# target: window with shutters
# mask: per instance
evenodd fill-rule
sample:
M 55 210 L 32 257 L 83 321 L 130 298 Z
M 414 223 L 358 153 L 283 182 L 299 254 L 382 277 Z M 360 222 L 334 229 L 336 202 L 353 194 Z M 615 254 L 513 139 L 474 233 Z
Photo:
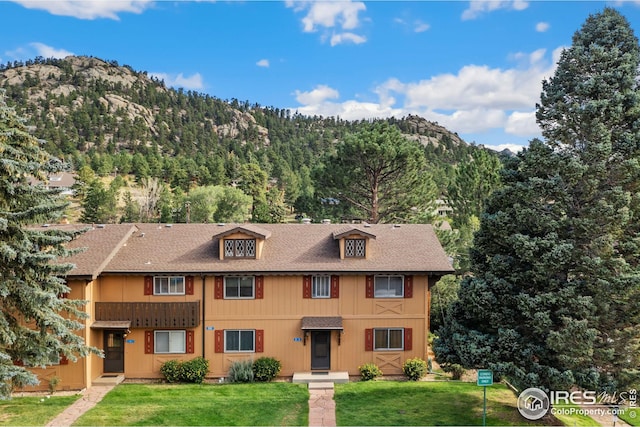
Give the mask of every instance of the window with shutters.
M 255 290 L 254 277 L 250 276 L 226 276 L 224 279 L 224 299 L 251 299 L 255 298 Z
M 345 239 L 345 254 L 344 254 L 346 258 L 364 258 L 366 254 L 366 239 Z
M 224 239 L 224 254 L 225 258 L 256 258 L 256 239 Z
M 381 350 L 404 350 L 404 329 L 400 328 L 374 328 L 374 350 L 378 351 Z
M 154 331 L 154 353 L 186 353 L 186 335 L 184 330 L 172 331 Z
M 312 281 L 312 298 L 331 298 L 331 276 L 313 276 Z
M 255 352 L 255 330 L 224 330 L 224 352 Z
M 154 295 L 185 295 L 185 276 L 154 276 Z
M 374 287 L 374 298 L 404 298 L 404 277 L 400 275 L 379 275 L 375 276 Z

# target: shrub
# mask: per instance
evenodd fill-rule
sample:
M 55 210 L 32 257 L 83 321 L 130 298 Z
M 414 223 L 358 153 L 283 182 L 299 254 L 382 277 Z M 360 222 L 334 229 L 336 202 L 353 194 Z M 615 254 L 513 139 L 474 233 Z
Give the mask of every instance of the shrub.
M 452 374 L 452 379 L 455 380 L 460 380 L 464 374 L 465 370 L 463 366 L 458 364 L 444 364 L 446 365 L 442 366 L 443 371 L 447 372 Z
M 232 363 L 228 373 L 228 377 L 230 382 L 239 383 L 244 383 L 253 382 L 254 378 L 253 367 L 253 363 L 249 360 L 244 360 L 242 361 L 236 361 Z
M 383 374 L 379 367 L 372 363 L 368 363 L 358 367 L 360 372 L 362 381 L 368 381 L 373 380 L 378 377 L 383 375 Z
M 281 363 L 277 359 L 270 357 L 261 357 L 254 361 L 252 367 L 254 378 L 257 381 L 267 382 L 273 380 L 279 373 L 281 369 Z
M 181 382 L 180 373 L 180 367 L 181 363 L 176 360 L 170 360 L 163 363 L 160 369 L 160 371 L 167 381 L 171 383 L 176 382 Z
M 198 383 L 198 384 L 202 383 L 205 377 L 209 370 L 209 361 L 201 357 L 196 357 L 196 358 L 182 363 L 180 367 L 180 379 L 184 382 Z
M 405 375 L 409 380 L 413 381 L 417 381 L 426 375 L 427 371 L 427 363 L 423 360 L 419 358 L 407 359 L 403 365 L 403 371 Z

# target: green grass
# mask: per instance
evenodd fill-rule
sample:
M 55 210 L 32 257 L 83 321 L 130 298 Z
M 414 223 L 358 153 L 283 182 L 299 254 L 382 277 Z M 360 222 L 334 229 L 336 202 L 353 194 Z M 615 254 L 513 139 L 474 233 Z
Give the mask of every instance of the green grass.
M 251 383 L 253 384 L 191 385 L 126 384 L 117 386 L 95 407 L 83 415 L 74 425 L 104 426 L 108 425 L 133 426 L 158 425 L 193 426 L 269 426 L 308 425 L 308 404 L 309 394 L 305 385 L 285 383 Z
M 636 407 L 637 408 L 624 408 L 623 412 L 619 414 L 619 418 L 623 420 L 627 423 L 632 426 L 640 426 L 640 408 Z
M 10 400 L 0 400 L 0 426 L 43 426 L 79 398 L 79 395 L 69 396 L 54 396 L 49 398 L 45 397 L 15 397 Z
M 483 403 L 483 389 L 474 383 L 456 382 L 411 382 L 374 381 L 337 384 L 335 392 L 337 425 L 342 426 L 370 425 L 389 426 L 443 425 L 462 426 L 482 425 Z M 487 425 L 538 425 L 555 420 L 546 419 L 536 422 L 529 422 L 519 414 L 516 405 L 516 395 L 502 383 L 487 387 Z M 569 417 L 564 420 L 565 424 L 573 426 L 594 425 L 595 421 L 588 419 L 589 423 L 584 424 L 582 419 Z

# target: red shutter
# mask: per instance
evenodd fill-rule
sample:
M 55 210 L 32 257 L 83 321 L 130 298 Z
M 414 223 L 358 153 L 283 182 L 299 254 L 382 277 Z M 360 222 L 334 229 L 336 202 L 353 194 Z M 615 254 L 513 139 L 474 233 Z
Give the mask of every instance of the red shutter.
M 412 350 L 412 328 L 404 328 L 404 349 L 405 351 L 410 350 Z
M 12 362 L 14 366 L 24 366 L 24 362 L 21 360 L 13 360 Z
M 214 338 L 215 344 L 214 342 L 215 352 L 218 353 L 224 353 L 224 330 L 215 330 L 214 333 Z
M 412 298 L 413 296 L 413 276 L 404 276 L 404 298 Z
M 67 292 L 65 293 L 63 293 L 59 295 L 59 298 L 62 299 L 68 299 L 69 297 L 69 293 Z
M 366 276 L 366 298 L 374 298 L 374 277 L 375 276 L 370 275 Z
M 144 279 L 144 295 L 153 295 L 153 276 L 145 276 Z
M 214 284 L 215 288 L 214 293 L 214 298 L 217 299 L 223 299 L 224 297 L 224 278 L 221 276 L 216 276 L 214 280 Z
M 263 299 L 264 297 L 264 276 L 255 276 L 255 299 Z
M 337 275 L 332 275 L 331 278 L 331 291 L 330 297 L 333 298 L 339 298 L 339 289 L 340 277 Z
M 264 330 L 255 330 L 255 351 L 256 353 L 260 353 L 264 352 Z
M 373 351 L 373 329 L 365 329 L 365 351 Z
M 154 352 L 154 332 L 152 331 L 145 331 L 145 354 L 153 354 Z
M 191 354 L 195 353 L 195 342 L 194 331 L 192 330 L 187 330 L 185 336 L 186 334 L 186 353 Z
M 59 365 L 68 365 L 69 363 L 69 361 L 66 356 L 62 355 L 60 356 Z
M 185 294 L 188 295 L 194 295 L 194 276 L 186 276 L 185 279 Z
M 312 280 L 312 276 L 306 275 L 304 276 L 303 277 L 303 298 L 311 298 L 311 291 L 312 285 L 311 287 Z

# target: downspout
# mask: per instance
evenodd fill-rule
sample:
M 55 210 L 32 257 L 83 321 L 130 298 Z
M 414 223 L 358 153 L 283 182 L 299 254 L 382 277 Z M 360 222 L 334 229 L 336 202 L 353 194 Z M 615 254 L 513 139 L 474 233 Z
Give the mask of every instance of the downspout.
M 201 335 L 202 339 L 202 357 L 205 358 L 205 333 L 206 329 L 205 322 L 206 292 L 206 277 L 201 273 L 202 285 L 202 329 L 201 327 L 202 333 Z

